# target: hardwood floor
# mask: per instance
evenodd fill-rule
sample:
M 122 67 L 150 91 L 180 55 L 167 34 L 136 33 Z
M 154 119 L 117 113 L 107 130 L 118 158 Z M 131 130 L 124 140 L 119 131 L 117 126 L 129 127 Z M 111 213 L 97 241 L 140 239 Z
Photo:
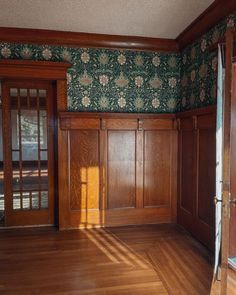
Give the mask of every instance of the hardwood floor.
M 0 294 L 82 294 L 115 295 L 132 294 L 145 295 L 178 294 L 210 294 L 210 289 L 212 270 L 209 260 L 209 253 L 199 244 L 175 225 L 147 225 L 145 226 L 132 226 L 103 229 L 95 229 L 64 231 L 60 232 L 53 228 L 37 228 L 2 230 L 0 232 Z

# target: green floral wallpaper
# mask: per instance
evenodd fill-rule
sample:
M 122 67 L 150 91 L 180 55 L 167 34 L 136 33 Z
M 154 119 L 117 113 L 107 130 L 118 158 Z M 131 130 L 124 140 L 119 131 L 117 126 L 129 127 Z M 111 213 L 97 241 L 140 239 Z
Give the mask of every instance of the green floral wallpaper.
M 216 104 L 217 88 L 217 52 L 211 52 L 207 50 L 210 45 L 217 42 L 221 38 L 225 36 L 226 27 L 234 27 L 236 24 L 236 12 L 226 19 L 222 21 L 200 38 L 181 52 L 181 84 L 180 88 L 181 94 L 181 102 L 178 111 L 183 111 L 202 107 L 210 105 Z
M 0 58 L 25 59 L 59 61 L 70 61 L 72 65 L 67 74 L 68 84 L 68 111 L 128 112 L 174 113 L 179 108 L 180 96 L 180 65 L 181 61 L 179 53 L 162 53 L 154 52 L 126 51 L 102 49 L 73 48 L 58 46 L 44 46 L 25 44 L 16 44 L 0 43 Z

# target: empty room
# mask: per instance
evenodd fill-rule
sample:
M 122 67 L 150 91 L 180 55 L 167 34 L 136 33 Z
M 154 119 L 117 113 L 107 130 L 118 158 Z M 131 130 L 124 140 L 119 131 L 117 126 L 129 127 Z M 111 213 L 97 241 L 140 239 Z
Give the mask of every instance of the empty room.
M 186 295 L 236 295 L 236 0 L 0 0 L 0 294 L 141 295 L 181 294 Z

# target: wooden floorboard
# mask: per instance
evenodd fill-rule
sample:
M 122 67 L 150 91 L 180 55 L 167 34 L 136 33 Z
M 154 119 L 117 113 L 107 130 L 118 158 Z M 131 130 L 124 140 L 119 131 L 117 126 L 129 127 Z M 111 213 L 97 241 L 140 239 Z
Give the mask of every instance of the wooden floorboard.
M 153 263 L 156 267 L 162 279 L 166 284 L 171 294 L 193 294 L 191 295 L 200 294 L 210 294 L 212 275 L 213 277 L 212 267 L 205 254 L 203 250 L 201 252 L 196 242 L 195 244 L 192 239 L 186 236 L 184 237 L 174 239 L 170 238 L 160 238 L 158 242 L 149 250 L 148 254 Z
M 189 294 L 210 294 L 210 289 L 212 270 L 209 252 L 176 225 L 147 225 L 145 226 L 132 226 L 103 229 L 95 229 L 64 231 L 60 232 L 53 228 L 36 228 L 4 230 L 0 230 L 0 294 L 71 294 L 124 295 Z

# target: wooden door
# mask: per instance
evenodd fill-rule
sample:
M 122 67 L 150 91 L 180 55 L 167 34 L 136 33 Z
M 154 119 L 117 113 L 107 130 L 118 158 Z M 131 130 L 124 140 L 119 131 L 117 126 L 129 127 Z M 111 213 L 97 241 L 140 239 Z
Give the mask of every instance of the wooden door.
M 179 151 L 179 186 L 178 209 L 178 222 L 210 249 L 213 249 L 214 243 L 214 215 L 215 177 L 215 133 L 216 129 L 215 122 L 215 108 L 210 107 L 205 109 L 183 113 L 178 115 L 179 119 L 179 143 L 178 147 Z
M 3 132 L 3 146 L 4 180 L 5 212 L 5 222 L 6 226 L 20 226 L 31 225 L 54 224 L 54 176 L 53 121 L 53 95 L 52 84 L 49 82 L 37 82 L 25 80 L 2 80 L 2 87 Z
M 231 171 L 230 176 L 231 183 L 230 187 L 231 197 L 230 215 L 229 234 L 229 254 L 230 262 L 234 269 L 236 269 L 236 213 L 236 203 L 234 200 L 236 197 L 236 148 L 235 150 L 236 144 L 236 64 L 234 61 L 233 65 L 232 76 L 232 87 L 231 110 L 231 150 L 230 161 L 231 165 L 230 167 Z
M 223 178 L 222 209 L 222 232 L 221 255 L 221 295 L 227 294 L 228 284 L 228 269 L 230 260 L 230 256 L 234 255 L 236 250 L 234 244 L 236 242 L 235 235 L 235 228 L 236 224 L 235 219 L 235 209 L 236 201 L 235 196 L 236 190 L 235 181 L 235 165 L 236 161 L 235 144 L 236 135 L 235 137 L 236 127 L 235 129 L 236 121 L 235 117 L 236 105 L 236 72 L 234 60 L 235 52 L 234 35 L 236 34 L 229 28 L 226 34 L 226 52 L 225 85 L 225 93 L 223 107 Z

